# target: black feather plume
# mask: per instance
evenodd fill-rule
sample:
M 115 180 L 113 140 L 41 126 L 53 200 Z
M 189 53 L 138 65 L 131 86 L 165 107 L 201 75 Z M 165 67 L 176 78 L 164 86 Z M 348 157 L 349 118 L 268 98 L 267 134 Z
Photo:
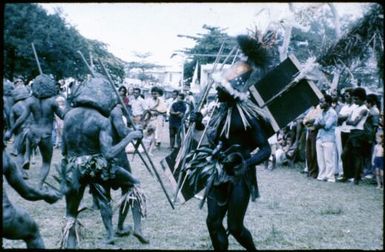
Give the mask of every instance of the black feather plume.
M 255 65 L 256 67 L 265 68 L 269 65 L 270 57 L 268 49 L 264 45 L 264 44 L 257 39 L 251 37 L 247 35 L 240 35 L 236 38 L 242 52 L 247 56 L 249 61 Z

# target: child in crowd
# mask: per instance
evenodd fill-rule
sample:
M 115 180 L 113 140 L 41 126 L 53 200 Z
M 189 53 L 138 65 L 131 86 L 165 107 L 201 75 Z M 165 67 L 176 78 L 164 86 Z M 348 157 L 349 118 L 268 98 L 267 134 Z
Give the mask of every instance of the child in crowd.
M 374 148 L 372 162 L 373 166 L 375 170 L 377 184 L 377 188 L 379 189 L 383 188 L 384 183 L 383 178 L 383 168 L 384 170 L 383 164 L 384 166 L 383 157 L 384 153 L 383 146 L 383 132 L 379 132 L 376 137 L 376 144 Z
M 148 127 L 147 127 L 144 133 L 144 135 L 142 141 L 145 147 L 148 152 L 149 155 L 152 156 L 152 154 L 155 144 L 155 128 L 150 126 Z

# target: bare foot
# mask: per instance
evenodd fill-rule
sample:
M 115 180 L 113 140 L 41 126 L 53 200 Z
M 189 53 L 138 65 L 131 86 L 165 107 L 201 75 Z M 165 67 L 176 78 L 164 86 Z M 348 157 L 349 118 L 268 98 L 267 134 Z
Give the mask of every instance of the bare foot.
M 142 233 L 135 231 L 133 235 L 143 244 L 149 244 L 150 242 L 149 240 L 144 237 Z
M 129 225 L 125 228 L 121 229 L 117 229 L 115 233 L 116 233 L 116 235 L 120 237 L 124 236 L 128 236 L 132 234 L 133 233 L 133 229 L 132 226 Z
M 113 235 L 113 237 L 107 238 L 103 241 L 103 243 L 111 245 L 115 244 L 116 239 Z

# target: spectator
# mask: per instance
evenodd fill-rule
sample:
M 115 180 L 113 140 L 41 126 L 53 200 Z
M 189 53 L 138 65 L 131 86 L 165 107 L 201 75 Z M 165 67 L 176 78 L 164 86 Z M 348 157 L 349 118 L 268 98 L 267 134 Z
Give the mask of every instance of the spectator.
M 332 106 L 335 111 L 336 111 L 337 115 L 338 115 L 342 107 L 342 105 L 339 100 L 339 96 L 338 92 L 332 92 L 332 96 L 331 94 L 332 100 Z
M 354 109 L 358 106 L 352 102 L 352 89 L 348 89 L 344 91 L 343 99 L 344 97 L 344 102 L 340 111 L 338 115 L 338 121 L 336 131 L 336 136 L 337 156 L 338 162 L 337 160 L 338 167 L 337 165 L 336 173 L 338 173 L 338 180 L 343 179 L 344 170 L 347 170 L 350 165 L 350 160 L 348 159 L 343 162 L 341 156 L 344 148 L 349 137 L 352 126 L 346 124 L 346 121 Z
M 269 158 L 264 162 L 265 168 L 266 169 L 272 170 L 276 168 L 276 152 L 278 149 L 278 142 L 277 137 L 279 133 L 279 131 L 272 136 L 268 139 L 269 144 L 271 149 L 271 154 Z M 271 165 L 268 164 L 271 162 Z
M 307 173 L 309 177 L 317 178 L 318 174 L 317 154 L 316 149 L 316 141 L 318 130 L 314 125 L 313 126 L 315 120 L 319 115 L 322 111 L 319 105 L 318 106 L 314 106 L 308 110 L 307 114 L 303 120 L 303 124 L 305 125 L 307 129 L 306 138 L 306 151 L 305 149 L 306 157 L 306 166 L 308 169 L 308 173 Z
M 170 145 L 170 149 L 176 148 L 180 148 L 181 144 L 181 130 L 184 116 L 187 110 L 187 106 L 185 102 L 184 101 L 185 95 L 182 93 L 177 95 L 177 101 L 172 104 L 170 109 L 169 128 Z
M 320 101 L 320 108 L 322 109 L 322 113 L 315 119 L 314 125 L 318 130 L 316 144 L 317 158 L 317 162 L 319 169 L 317 180 L 332 182 L 335 182 L 335 159 L 336 155 L 335 136 L 335 128 L 337 124 L 337 114 L 333 108 L 331 107 L 332 103 L 332 97 L 329 95 L 325 95 Z
M 178 96 L 179 92 L 178 90 L 174 90 L 172 93 L 172 96 L 166 100 L 167 108 L 167 117 L 166 121 L 168 121 L 169 116 L 170 118 L 170 113 L 171 105 L 175 102 L 177 101 Z
M 344 167 L 344 176 L 341 182 L 345 182 L 349 179 L 357 185 L 361 179 L 361 174 L 363 166 L 363 153 L 366 139 L 365 138 L 364 128 L 364 124 L 368 116 L 368 109 L 365 104 L 366 97 L 366 93 L 365 89 L 359 87 L 354 89 L 352 93 L 353 102 L 358 105 L 352 112 L 346 122 L 347 125 L 353 126 L 348 139 L 343 150 L 342 157 L 343 163 L 347 163 L 347 160 L 351 160 L 351 165 Z
M 194 111 L 196 105 L 195 103 L 195 99 L 192 92 L 191 91 L 187 91 L 186 93 L 185 100 L 188 106 L 187 108 L 187 112 L 185 113 L 189 114 Z
M 281 130 L 276 133 L 277 142 L 275 145 L 274 151 L 272 155 L 272 168 L 270 169 L 274 169 L 276 166 L 277 165 L 282 165 L 287 164 L 288 159 L 287 161 L 286 152 L 288 151 L 290 142 L 291 142 L 290 137 L 286 138 L 282 130 Z
M 376 135 L 376 144 L 374 147 L 372 162 L 375 172 L 377 184 L 377 188 L 380 189 L 384 187 L 383 172 L 384 167 L 384 163 L 383 158 L 384 154 L 383 143 L 384 145 L 383 138 L 383 132 L 382 132 Z
M 200 112 L 201 112 L 203 117 L 202 122 L 204 125 L 208 125 L 210 119 L 215 109 L 218 105 L 217 100 L 210 100 L 212 101 L 207 100 L 207 101 L 203 107 Z
M 137 125 L 141 125 L 143 124 L 143 120 L 144 112 L 145 112 L 147 108 L 145 100 L 141 97 L 141 89 L 139 88 L 134 88 L 133 91 L 133 95 L 131 99 L 129 101 L 129 105 L 130 105 L 134 123 Z
M 54 145 L 54 148 L 59 149 L 61 146 L 62 137 L 63 127 L 63 120 L 61 119 L 55 114 L 55 119 L 56 125 L 55 126 L 56 133 L 56 137 Z M 62 93 L 57 96 L 56 101 L 61 109 L 64 110 L 65 108 L 66 99 L 65 98 L 63 94 Z
M 25 85 L 23 78 L 20 76 L 18 76 L 14 81 L 14 87 L 16 88 L 22 85 Z
M 129 103 L 129 99 L 127 95 L 127 88 L 125 86 L 121 86 L 118 88 L 119 94 L 120 96 L 127 109 L 131 110 L 128 108 L 130 108 Z M 124 115 L 127 116 L 129 115 Z M 125 111 L 124 109 L 123 111 Z
M 157 87 L 153 87 L 151 90 L 151 96 L 147 101 L 147 109 L 144 116 L 145 126 L 151 126 L 155 128 L 155 136 L 156 146 L 159 147 L 161 143 L 160 140 L 160 132 L 163 125 L 163 121 L 164 115 L 167 111 L 167 106 L 164 100 L 159 97 L 164 93 L 161 89 Z
M 374 171 L 371 163 L 371 159 L 374 146 L 376 142 L 376 132 L 379 125 L 379 120 L 380 114 L 379 110 L 377 106 L 378 100 L 376 94 L 368 94 L 366 100 L 366 105 L 369 110 L 369 114 L 364 125 L 364 130 L 367 137 L 367 143 L 365 147 L 364 156 L 364 176 L 369 179 L 373 178 Z
M 152 154 L 154 147 L 156 143 L 155 142 L 155 128 L 151 127 L 147 127 L 145 131 L 144 130 L 144 135 L 142 140 L 144 145 L 147 150 L 149 155 L 151 156 L 154 154 Z

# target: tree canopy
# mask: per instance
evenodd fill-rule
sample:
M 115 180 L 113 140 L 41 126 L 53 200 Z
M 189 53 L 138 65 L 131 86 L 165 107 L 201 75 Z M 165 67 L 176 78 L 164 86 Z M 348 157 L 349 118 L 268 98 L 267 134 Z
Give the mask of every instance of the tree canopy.
M 380 80 L 383 76 L 383 8 L 378 4 L 368 4 L 363 17 L 357 20 L 350 16 L 338 16 L 333 4 L 324 4 L 320 3 L 309 8 L 296 11 L 292 9 L 292 17 L 276 22 L 272 22 L 264 34 L 259 35 L 265 38 L 269 33 L 276 37 L 272 49 L 275 65 L 287 57 L 287 54 L 294 53 L 300 62 L 304 63 L 313 56 L 321 66 L 324 73 L 330 78 L 336 71 L 340 73 L 339 87 L 352 86 L 354 81 L 358 81 L 365 85 L 376 83 L 381 86 Z M 191 77 L 197 60 L 202 64 L 214 62 L 216 56 L 201 58 L 193 56 L 199 54 L 211 54 L 215 55 L 218 51 L 222 41 L 226 41 L 224 54 L 228 53 L 236 43 L 235 38 L 229 36 L 219 27 L 203 26 L 207 33 L 194 36 L 188 35 L 182 36 L 196 41 L 195 47 L 181 51 L 188 55 L 192 55 L 192 60 L 185 65 L 185 77 Z
M 184 71 L 185 79 L 191 79 L 193 74 L 194 69 L 197 61 L 201 64 L 206 64 L 213 63 L 220 48 L 223 41 L 224 43 L 222 55 L 226 55 L 229 54 L 233 47 L 237 45 L 235 38 L 230 36 L 224 32 L 224 29 L 217 27 L 209 26 L 205 25 L 202 27 L 207 33 L 200 33 L 195 36 L 182 36 L 195 40 L 196 44 L 193 48 L 187 48 L 181 51 L 188 56 L 190 56 L 184 67 Z M 223 62 L 224 58 L 220 58 L 220 62 Z M 214 55 L 212 56 L 205 56 L 207 55 Z
M 3 61 L 4 67 L 4 74 L 8 79 L 12 79 L 16 76 L 20 75 L 24 76 L 27 81 L 33 79 L 39 72 L 32 48 L 32 43 L 34 44 L 43 73 L 53 75 L 56 80 L 69 77 L 73 77 L 79 79 L 83 79 L 89 72 L 77 51 L 79 51 L 86 55 L 92 55 L 93 58 L 102 60 L 115 80 L 120 81 L 124 78 L 124 66 L 125 62 L 108 52 L 106 44 L 102 42 L 85 38 L 72 26 L 66 23 L 60 12 L 50 15 L 41 7 L 37 4 L 33 3 L 20 3 L 14 4 L 6 3 L 4 13 L 4 57 Z M 100 67 L 95 64 L 96 70 Z

